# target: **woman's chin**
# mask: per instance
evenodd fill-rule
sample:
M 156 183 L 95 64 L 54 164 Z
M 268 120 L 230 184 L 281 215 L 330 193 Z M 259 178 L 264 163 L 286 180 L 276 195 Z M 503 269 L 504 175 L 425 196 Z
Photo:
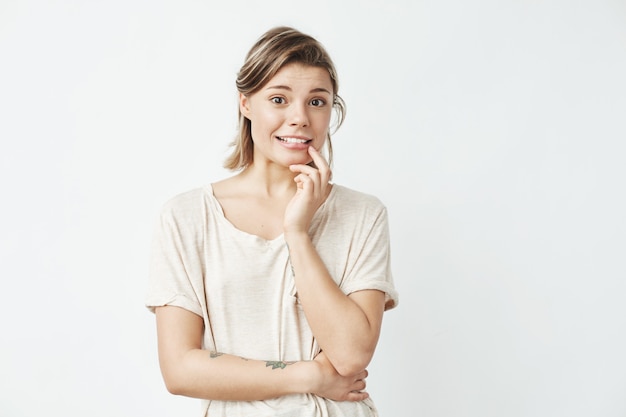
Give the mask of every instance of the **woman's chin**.
M 285 166 L 288 167 L 292 165 L 304 165 L 309 164 L 313 161 L 312 160 L 309 156 L 309 158 L 290 158 L 285 161 Z

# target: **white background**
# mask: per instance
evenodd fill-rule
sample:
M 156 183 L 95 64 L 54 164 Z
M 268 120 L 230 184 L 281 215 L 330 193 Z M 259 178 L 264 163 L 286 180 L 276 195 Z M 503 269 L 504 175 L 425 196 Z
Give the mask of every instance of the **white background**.
M 162 203 L 172 196 L 229 174 L 220 168 L 236 126 L 235 75 L 248 49 L 261 33 L 275 25 L 289 24 L 320 39 L 336 62 L 340 77 L 340 92 L 348 104 L 348 120 L 335 136 L 335 182 L 377 195 L 390 209 L 394 275 L 401 298 L 400 306 L 386 314 L 382 337 L 370 370 L 369 389 L 383 417 L 626 416 L 626 269 L 625 265 L 626 3 L 617 0 L 539 1 L 292 1 L 235 2 L 134 0 L 85 1 L 0 0 L 0 416 L 196 416 L 198 401 L 169 395 L 163 387 L 157 363 L 153 316 L 143 307 L 151 228 Z

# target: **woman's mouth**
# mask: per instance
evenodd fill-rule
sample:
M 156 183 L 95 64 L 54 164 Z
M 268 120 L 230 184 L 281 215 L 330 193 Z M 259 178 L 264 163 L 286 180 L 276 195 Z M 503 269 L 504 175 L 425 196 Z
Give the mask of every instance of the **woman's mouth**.
M 310 140 L 312 139 L 306 139 L 294 137 L 279 137 L 277 136 L 276 138 L 281 141 L 286 143 L 293 144 L 306 144 L 312 141 Z

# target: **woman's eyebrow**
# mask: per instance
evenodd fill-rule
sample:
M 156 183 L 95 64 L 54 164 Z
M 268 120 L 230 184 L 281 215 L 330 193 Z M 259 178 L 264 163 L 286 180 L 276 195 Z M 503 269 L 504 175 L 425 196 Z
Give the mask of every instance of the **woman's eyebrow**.
M 288 86 L 284 85 L 277 85 L 273 86 L 270 86 L 265 89 L 277 89 L 281 90 L 292 91 L 292 88 Z M 313 93 L 324 92 L 330 95 L 332 95 L 330 91 L 329 92 L 326 88 L 320 87 L 318 87 L 311 90 L 310 89 L 310 93 Z
M 332 93 L 325 88 L 319 87 L 311 90 L 310 93 L 320 92 L 324 92 L 330 95 L 332 95 Z

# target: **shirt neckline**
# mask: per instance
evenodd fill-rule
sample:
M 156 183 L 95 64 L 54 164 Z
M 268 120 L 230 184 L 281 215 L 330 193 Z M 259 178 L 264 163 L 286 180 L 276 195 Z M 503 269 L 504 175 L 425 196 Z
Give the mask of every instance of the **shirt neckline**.
M 226 218 L 224 211 L 219 201 L 214 194 L 212 184 L 210 183 L 204 187 L 208 198 L 218 214 L 219 220 L 233 233 L 244 239 L 268 246 L 274 246 L 285 243 L 284 237 L 284 233 L 279 234 L 278 236 L 272 239 L 266 239 L 255 234 L 244 231 L 235 226 L 231 221 Z M 326 199 L 325 200 L 315 213 L 311 222 L 313 224 L 318 216 L 321 216 L 326 207 L 335 196 L 337 185 L 332 183 L 331 189 Z

